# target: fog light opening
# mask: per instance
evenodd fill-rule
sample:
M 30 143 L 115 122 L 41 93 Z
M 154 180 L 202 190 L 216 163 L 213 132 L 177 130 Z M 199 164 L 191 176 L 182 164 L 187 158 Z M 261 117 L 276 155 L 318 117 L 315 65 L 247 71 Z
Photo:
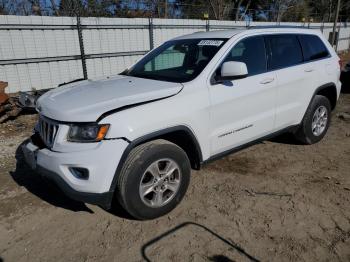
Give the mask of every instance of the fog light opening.
M 88 169 L 84 168 L 76 167 L 70 167 L 69 169 L 70 171 L 76 178 L 86 180 L 89 178 L 89 173 Z

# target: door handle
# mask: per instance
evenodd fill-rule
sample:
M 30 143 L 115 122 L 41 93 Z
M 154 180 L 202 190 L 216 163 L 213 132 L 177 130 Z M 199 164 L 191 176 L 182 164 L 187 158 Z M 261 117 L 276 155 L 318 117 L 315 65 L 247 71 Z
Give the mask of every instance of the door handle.
M 260 83 L 262 84 L 266 84 L 270 83 L 274 81 L 274 78 L 265 78 L 267 79 L 263 79 Z
M 313 72 L 315 70 L 312 68 L 308 68 L 303 71 L 307 72 Z

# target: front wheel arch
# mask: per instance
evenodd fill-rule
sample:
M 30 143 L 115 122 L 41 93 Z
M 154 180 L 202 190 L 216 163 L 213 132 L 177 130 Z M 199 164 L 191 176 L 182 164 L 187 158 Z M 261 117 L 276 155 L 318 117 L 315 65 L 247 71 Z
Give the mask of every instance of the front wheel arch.
M 110 192 L 114 192 L 116 188 L 118 177 L 122 169 L 123 165 L 132 149 L 142 144 L 149 142 L 153 140 L 162 139 L 166 140 L 175 144 L 182 148 L 186 153 L 190 161 L 192 169 L 199 170 L 202 162 L 203 162 L 202 152 L 198 141 L 191 129 L 186 126 L 180 125 L 153 132 L 146 135 L 140 137 L 130 142 L 126 149 L 125 149 L 119 162 L 110 187 Z

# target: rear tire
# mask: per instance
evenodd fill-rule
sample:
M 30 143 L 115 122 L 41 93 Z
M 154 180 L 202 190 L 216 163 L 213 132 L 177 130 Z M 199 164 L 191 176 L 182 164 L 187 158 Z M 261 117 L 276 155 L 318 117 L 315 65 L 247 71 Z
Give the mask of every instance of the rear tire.
M 190 175 L 191 169 L 190 162 L 185 152 L 178 146 L 165 140 L 155 140 L 135 147 L 129 154 L 119 175 L 117 186 L 119 202 L 130 215 L 138 219 L 143 220 L 156 218 L 166 214 L 175 208 L 183 198 L 187 190 L 190 180 Z
M 323 139 L 329 127 L 331 118 L 331 106 L 329 100 L 325 97 L 320 95 L 316 95 L 313 99 L 307 110 L 303 119 L 295 135 L 296 139 L 304 144 L 313 144 L 318 142 Z

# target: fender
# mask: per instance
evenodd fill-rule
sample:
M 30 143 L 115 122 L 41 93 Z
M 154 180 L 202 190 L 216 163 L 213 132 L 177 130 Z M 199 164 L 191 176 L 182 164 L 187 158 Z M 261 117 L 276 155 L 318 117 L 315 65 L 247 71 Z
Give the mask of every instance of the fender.
M 334 89 L 336 97 L 335 101 L 330 101 L 330 102 L 332 106 L 332 110 L 336 107 L 337 99 L 338 98 L 337 95 L 337 90 L 336 85 L 332 82 L 328 82 L 330 83 L 327 83 L 323 85 L 322 85 L 315 90 L 311 99 L 308 106 L 310 105 L 314 97 L 323 90 L 326 90 L 324 89 L 330 88 Z
M 324 90 L 330 87 L 335 89 L 336 94 L 337 92 L 336 85 L 332 82 L 328 82 L 330 83 L 327 83 L 318 87 L 314 92 L 310 100 L 308 105 L 305 110 L 304 114 L 299 124 L 300 125 L 303 121 L 305 117 L 306 113 L 312 102 L 314 98 L 317 94 L 323 90 Z M 334 102 L 333 100 L 334 104 L 335 105 L 332 105 L 332 109 L 334 109 L 336 105 L 337 100 L 337 96 Z M 330 101 L 331 105 L 332 103 L 332 101 Z
M 191 129 L 186 126 L 182 125 L 178 126 L 176 126 L 164 129 L 147 134 L 136 139 L 130 142 L 126 149 L 125 149 L 119 162 L 110 187 L 110 192 L 115 192 L 115 190 L 117 183 L 117 179 L 128 156 L 132 149 L 141 144 L 150 141 L 168 134 L 170 134 L 177 131 L 183 131 L 188 135 L 190 136 L 195 146 L 196 156 L 197 154 L 199 164 L 198 169 L 200 168 L 200 163 L 204 162 L 203 161 L 203 158 L 200 146 L 196 137 L 192 131 Z

